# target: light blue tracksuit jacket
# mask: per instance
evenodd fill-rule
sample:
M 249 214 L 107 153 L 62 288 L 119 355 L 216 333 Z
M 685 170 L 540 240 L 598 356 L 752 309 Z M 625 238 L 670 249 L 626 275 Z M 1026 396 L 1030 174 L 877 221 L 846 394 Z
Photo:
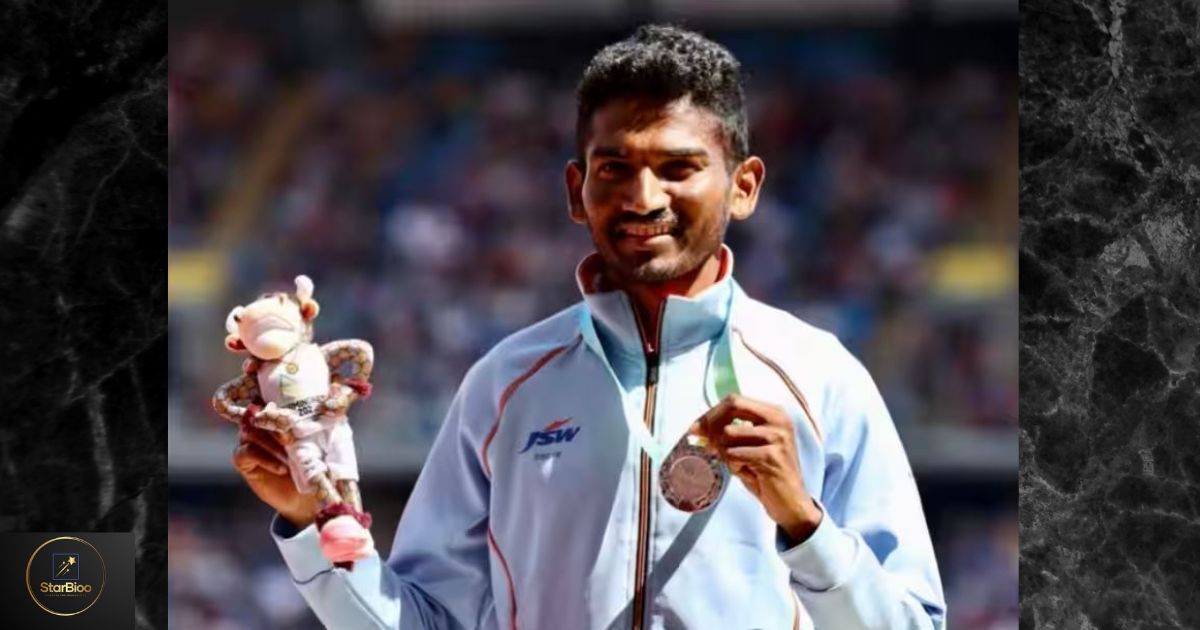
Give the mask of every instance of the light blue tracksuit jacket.
M 271 532 L 303 596 L 328 628 L 465 628 L 551 630 L 618 629 L 780 629 L 941 628 L 944 624 L 944 597 L 918 493 L 901 443 L 876 386 L 862 365 L 830 334 L 746 296 L 731 277 L 732 255 L 725 249 L 727 266 L 719 282 L 694 298 L 670 297 L 665 303 L 660 330 L 643 332 L 625 293 L 592 291 L 594 254 L 577 271 L 585 300 L 502 341 L 467 372 L 407 505 L 386 564 L 376 554 L 348 571 L 332 567 L 320 552 L 315 527 L 297 531 L 277 517 Z M 825 514 L 812 537 L 796 545 L 786 541 L 755 497 L 733 476 L 714 508 L 692 515 L 667 504 L 658 487 L 658 460 L 717 399 L 712 368 L 717 347 L 727 347 L 742 395 L 780 405 L 792 416 L 804 483 Z

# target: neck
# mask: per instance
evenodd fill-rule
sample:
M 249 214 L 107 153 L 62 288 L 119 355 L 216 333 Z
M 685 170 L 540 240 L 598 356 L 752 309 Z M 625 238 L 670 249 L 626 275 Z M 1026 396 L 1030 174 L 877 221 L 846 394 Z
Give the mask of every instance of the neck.
M 645 283 L 627 282 L 618 284 L 619 288 L 625 291 L 630 297 L 639 320 L 644 323 L 647 334 L 651 334 L 658 329 L 662 303 L 671 295 L 690 297 L 696 295 L 715 284 L 720 278 L 723 265 L 722 253 L 718 252 L 707 259 L 696 269 L 682 276 L 660 283 Z

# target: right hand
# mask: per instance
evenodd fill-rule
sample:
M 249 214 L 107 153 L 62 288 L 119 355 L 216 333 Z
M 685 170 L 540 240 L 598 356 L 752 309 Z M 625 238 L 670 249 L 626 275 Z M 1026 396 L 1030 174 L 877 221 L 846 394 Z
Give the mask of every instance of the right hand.
M 291 430 L 295 427 L 299 419 L 298 414 L 292 409 L 277 406 L 274 402 L 268 402 L 254 417 L 252 423 L 255 427 L 277 433 L 290 435 Z
M 313 522 L 318 506 L 315 494 L 304 494 L 297 489 L 289 471 L 286 452 L 279 440 L 279 435 L 262 429 L 243 427 L 239 436 L 239 443 L 233 454 L 232 464 L 259 499 L 274 509 L 286 520 L 301 529 Z

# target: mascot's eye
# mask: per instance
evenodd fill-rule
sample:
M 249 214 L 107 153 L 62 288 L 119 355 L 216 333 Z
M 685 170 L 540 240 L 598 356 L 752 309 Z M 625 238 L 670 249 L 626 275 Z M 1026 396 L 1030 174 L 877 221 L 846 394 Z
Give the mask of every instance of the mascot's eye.
M 240 323 L 241 319 L 240 315 L 234 315 L 233 319 L 235 322 L 236 323 Z

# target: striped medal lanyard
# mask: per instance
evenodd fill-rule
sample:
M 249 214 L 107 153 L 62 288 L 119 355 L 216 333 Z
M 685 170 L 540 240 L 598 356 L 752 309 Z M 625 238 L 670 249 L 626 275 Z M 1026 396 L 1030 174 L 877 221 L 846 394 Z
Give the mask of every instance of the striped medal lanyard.
M 662 461 L 659 472 L 660 489 L 669 504 L 684 512 L 699 512 L 707 509 L 717 502 L 727 485 L 730 474 L 728 467 L 709 446 L 705 437 L 695 435 L 688 431 L 662 460 L 656 459 L 653 452 L 650 457 L 656 462 Z M 739 391 L 736 375 L 733 368 L 730 331 L 727 327 L 716 343 L 714 350 L 715 355 L 712 365 L 714 374 L 713 387 L 716 394 L 716 401 L 707 401 L 711 404 Z

